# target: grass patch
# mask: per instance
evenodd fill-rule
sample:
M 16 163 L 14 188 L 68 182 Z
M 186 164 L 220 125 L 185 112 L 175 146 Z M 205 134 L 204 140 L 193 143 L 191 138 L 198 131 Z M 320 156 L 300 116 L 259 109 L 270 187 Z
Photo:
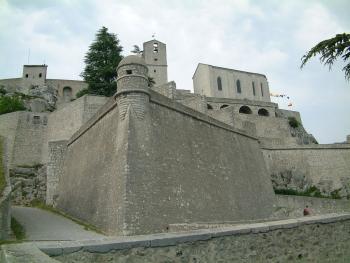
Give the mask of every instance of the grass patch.
M 289 124 L 292 128 L 296 128 L 302 125 L 301 124 L 295 117 L 288 117 L 288 120 Z
M 48 211 L 62 216 L 67 218 L 80 225 L 84 227 L 85 230 L 93 231 L 100 234 L 104 234 L 104 233 L 94 226 L 86 223 L 68 215 L 61 211 L 60 211 L 53 207 L 45 204 L 40 200 L 36 199 L 35 199 L 29 204 L 33 207 L 34 207 Z
M 26 238 L 24 227 L 13 217 L 11 217 L 11 227 L 12 231 L 14 234 L 17 240 L 22 240 Z
M 5 169 L 3 161 L 3 141 L 0 137 L 0 195 L 1 197 L 2 193 L 6 186 Z
M 341 199 L 339 194 L 338 192 L 334 193 L 332 192 L 330 196 L 321 193 L 321 192 L 316 186 L 312 186 L 310 187 L 304 191 L 299 191 L 292 189 L 274 189 L 275 194 L 284 195 L 289 195 L 304 196 L 322 198 L 337 199 Z

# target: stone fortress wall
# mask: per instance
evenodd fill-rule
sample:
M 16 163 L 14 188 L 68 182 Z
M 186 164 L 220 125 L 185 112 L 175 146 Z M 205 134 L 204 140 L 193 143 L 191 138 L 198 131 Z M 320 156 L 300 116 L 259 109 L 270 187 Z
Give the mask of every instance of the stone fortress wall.
M 270 102 L 267 79 L 264 75 L 244 72 L 201 64 L 197 67 L 208 71 L 208 77 L 210 90 L 200 87 L 202 82 L 197 82 L 195 92 L 176 89 L 175 82 L 160 83 L 162 78 L 167 80 L 167 76 L 158 79 L 159 83 L 149 91 L 151 95 L 146 116 L 155 125 L 144 129 L 148 140 L 142 144 L 146 148 L 133 151 L 145 153 L 150 150 L 159 159 L 148 159 L 144 156 L 139 156 L 131 150 L 137 146 L 130 143 L 129 148 L 116 137 L 107 134 L 108 128 L 112 131 L 122 129 L 122 134 L 128 130 L 142 142 L 143 138 L 137 128 L 138 122 L 130 122 L 125 127 L 112 119 L 119 118 L 119 110 L 121 105 L 117 106 L 115 100 L 97 96 L 87 96 L 74 100 L 76 92 L 86 86 L 85 82 L 65 80 L 45 80 L 45 85 L 55 86 L 58 96 L 57 110 L 51 113 L 17 112 L 0 115 L 0 135 L 7 137 L 10 166 L 43 164 L 47 166 L 47 181 L 46 198 L 47 204 L 55 204 L 58 197 L 58 183 L 64 172 L 64 159 L 78 158 L 80 151 L 93 158 L 93 151 L 102 152 L 115 151 L 109 147 L 118 145 L 120 151 L 130 158 L 139 158 L 141 162 L 133 164 L 136 173 L 143 174 L 141 164 L 146 165 L 146 161 L 152 164 L 154 169 L 159 168 L 164 158 L 164 146 L 181 139 L 191 140 L 198 143 L 193 145 L 189 140 L 187 147 L 181 148 L 181 144 L 175 143 L 173 152 L 179 147 L 189 161 L 192 158 L 187 153 L 195 154 L 197 150 L 201 153 L 206 152 L 207 157 L 218 158 L 218 164 L 225 161 L 234 163 L 239 159 L 248 160 L 254 156 L 259 159 L 262 150 L 268 174 L 272 177 L 275 188 L 291 187 L 297 190 L 303 190 L 313 184 L 327 193 L 334 193 L 346 197 L 349 192 L 349 164 L 350 149 L 349 144 L 317 145 L 313 137 L 302 128 L 294 129 L 289 126 L 288 117 L 294 117 L 301 123 L 299 112 L 278 109 L 278 105 Z M 152 221 L 141 226 L 137 218 L 131 218 L 131 208 L 113 207 L 120 210 L 117 226 L 109 227 L 125 233 L 135 233 L 145 228 L 152 228 Z M 117 161 L 110 166 L 121 173 L 131 173 L 128 167 L 125 172 L 116 166 L 127 162 L 116 155 L 102 154 L 96 165 L 96 170 L 86 171 L 92 181 L 105 186 L 106 174 L 100 171 L 99 162 L 110 162 L 113 158 Z M 247 153 L 243 150 L 241 155 L 233 151 L 248 143 L 238 135 L 239 139 L 234 139 L 222 131 L 231 129 L 249 136 L 258 138 L 261 149 L 252 146 Z M 105 202 L 102 189 L 98 190 L 93 185 L 86 185 L 86 194 L 95 194 L 99 190 L 101 194 L 96 197 L 96 207 Z M 19 88 L 23 83 L 23 78 L 0 80 L 0 85 Z M 179 184 L 188 178 L 177 178 L 175 164 L 179 161 L 169 158 L 168 162 L 174 165 L 174 175 L 169 175 L 169 179 Z M 169 186 L 163 177 L 156 177 L 159 170 L 155 170 L 153 179 L 163 185 L 153 184 L 155 188 Z M 149 68 L 155 70 L 165 58 L 160 56 L 156 62 L 152 54 Z M 218 87 L 217 78 L 220 74 L 221 80 L 221 94 L 227 94 L 223 97 L 212 97 L 212 91 L 216 94 Z M 162 147 L 156 150 L 149 145 L 149 141 L 162 140 Z M 142 201 L 130 195 L 141 208 L 134 213 L 143 214 Z M 77 211 L 71 212 L 82 218 L 89 217 L 92 212 L 82 215 L 78 205 Z M 237 83 L 232 82 L 236 78 L 241 79 L 241 94 L 237 94 Z M 117 193 L 107 191 L 109 197 L 124 199 Z M 130 112 L 124 104 L 123 114 L 135 114 L 139 109 Z M 102 210 L 101 214 L 106 214 L 106 218 L 113 218 L 116 214 L 108 214 L 108 210 Z M 206 171 L 198 174 L 198 178 L 211 171 L 211 167 L 206 167 Z M 126 182 L 122 177 L 121 181 L 112 183 L 116 187 Z M 153 53 L 154 43 L 158 40 L 153 40 L 148 43 Z M 256 82 L 255 87 L 256 96 L 252 92 L 252 81 Z M 125 218 L 130 221 L 129 228 L 123 225 Z M 189 216 L 179 213 L 179 221 Z M 232 144 L 232 149 L 227 149 L 226 141 Z M 74 168 L 79 173 L 85 173 L 85 170 Z M 141 191 L 147 192 L 142 185 L 138 185 Z M 92 175 L 97 174 L 103 174 L 99 179 Z M 219 128 L 210 126 L 214 121 Z M 225 142 L 216 140 L 219 135 Z M 112 140 L 111 145 L 107 145 L 106 140 Z M 198 138 L 202 139 L 206 145 L 202 145 Z M 263 85 L 263 93 L 260 88 L 260 81 Z M 151 134 L 158 134 L 156 140 Z M 181 188 L 176 194 L 182 195 Z M 97 146 L 98 142 L 102 143 L 103 147 Z M 155 198 L 150 195 L 150 203 Z M 89 168 L 94 162 L 86 164 Z M 155 195 L 164 193 L 154 191 Z M 136 105 L 140 97 L 136 96 Z M 185 127 L 181 133 L 179 127 Z M 175 206 L 179 204 L 174 198 Z M 183 134 L 180 139 L 177 134 Z M 191 167 L 194 171 L 199 168 Z M 98 222 L 93 218 L 92 223 Z M 43 81 L 43 74 L 39 81 Z M 33 69 L 27 66 L 26 70 Z

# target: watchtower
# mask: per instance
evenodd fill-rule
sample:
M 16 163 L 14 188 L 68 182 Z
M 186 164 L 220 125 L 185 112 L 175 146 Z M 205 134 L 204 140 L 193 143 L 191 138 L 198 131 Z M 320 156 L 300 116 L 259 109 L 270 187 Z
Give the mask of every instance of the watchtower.
M 149 70 L 149 76 L 152 77 L 155 82 L 156 86 L 164 84 L 168 82 L 167 69 L 167 64 L 166 45 L 158 40 L 152 40 L 147 42 L 143 43 L 143 57 L 147 66 Z
M 124 58 L 119 64 L 117 68 L 118 77 L 117 81 L 117 85 L 118 89 L 115 97 L 118 102 L 119 108 L 119 115 L 121 119 L 124 119 L 127 111 L 129 107 L 131 108 L 139 119 L 143 118 L 145 114 L 149 100 L 148 75 L 148 69 L 143 59 L 138 56 L 132 55 Z
M 35 86 L 41 86 L 45 85 L 46 81 L 47 69 L 47 65 L 43 64 L 44 65 L 24 65 L 23 68 L 22 82 L 22 86 L 25 90 L 22 91 L 25 93 L 27 93 L 30 87 Z

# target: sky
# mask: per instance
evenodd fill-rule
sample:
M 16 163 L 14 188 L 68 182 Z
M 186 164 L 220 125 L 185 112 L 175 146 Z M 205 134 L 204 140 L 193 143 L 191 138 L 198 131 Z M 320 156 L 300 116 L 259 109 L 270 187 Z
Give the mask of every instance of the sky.
M 21 77 L 23 64 L 48 64 L 48 78 L 73 79 L 81 79 L 80 74 L 84 67 L 84 56 L 95 37 L 97 30 L 104 26 L 108 28 L 109 32 L 117 34 L 125 56 L 129 54 L 135 44 L 142 47 L 142 43 L 152 39 L 152 34 L 157 39 L 167 45 L 168 65 L 168 79 L 176 82 L 177 88 L 193 90 L 192 77 L 198 63 L 205 63 L 218 66 L 265 74 L 269 82 L 270 92 L 289 95 L 290 99 L 272 98 L 283 109 L 290 109 L 300 112 L 304 126 L 308 132 L 313 134 L 320 143 L 343 142 L 350 131 L 350 82 L 346 81 L 342 69 L 345 64 L 341 61 L 336 63 L 331 71 L 315 58 L 301 70 L 301 58 L 309 49 L 322 40 L 333 37 L 338 33 L 350 32 L 350 0 L 285 0 L 151 0 L 0 0 L 0 78 Z M 287 106 L 290 101 L 294 106 Z

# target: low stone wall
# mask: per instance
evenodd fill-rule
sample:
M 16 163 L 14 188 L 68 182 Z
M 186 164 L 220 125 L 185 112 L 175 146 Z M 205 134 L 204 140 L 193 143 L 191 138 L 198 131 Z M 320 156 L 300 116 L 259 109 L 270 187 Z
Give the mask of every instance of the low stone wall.
M 263 154 L 270 175 L 272 180 L 273 187 L 276 189 L 288 190 L 290 189 L 301 192 L 310 190 L 311 186 L 316 189 L 319 195 L 338 197 L 345 198 L 350 198 L 350 144 L 330 144 L 328 145 L 314 145 L 270 147 L 262 145 Z
M 61 262 L 199 262 L 315 262 L 346 262 L 350 255 L 350 240 L 348 234 L 350 230 L 350 214 L 331 214 L 319 216 L 312 216 L 295 219 L 276 221 L 254 224 L 240 225 L 217 229 L 210 229 L 179 233 L 171 233 L 129 237 L 107 238 L 103 240 L 92 241 L 40 242 L 36 243 L 39 249 Z
M 0 241 L 8 238 L 11 232 L 10 226 L 11 222 L 10 197 L 11 199 L 11 186 L 10 186 L 8 169 L 9 161 L 9 157 L 7 149 L 8 149 L 8 142 L 5 138 L 0 136 L 0 162 L 2 162 L 2 165 L 0 165 L 0 169 L 3 168 L 3 173 L 6 185 L 4 189 L 0 193 Z
M 299 217 L 303 215 L 303 209 L 307 206 L 310 208 L 313 215 L 317 215 L 331 213 L 337 213 L 350 212 L 350 200 L 340 200 L 324 198 L 318 198 L 302 196 L 284 195 L 276 195 L 276 201 L 274 214 L 273 216 L 278 218 L 289 217 Z

